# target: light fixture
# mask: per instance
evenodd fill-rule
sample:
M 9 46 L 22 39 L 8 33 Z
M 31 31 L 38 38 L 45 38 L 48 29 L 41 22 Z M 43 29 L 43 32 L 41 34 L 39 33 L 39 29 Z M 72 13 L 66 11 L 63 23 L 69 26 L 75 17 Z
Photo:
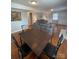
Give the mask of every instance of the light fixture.
M 32 1 L 31 4 L 35 5 L 38 4 L 34 1 Z
M 29 3 L 33 5 L 36 5 L 37 3 L 37 1 L 30 1 Z
M 50 10 L 53 11 L 53 9 Z

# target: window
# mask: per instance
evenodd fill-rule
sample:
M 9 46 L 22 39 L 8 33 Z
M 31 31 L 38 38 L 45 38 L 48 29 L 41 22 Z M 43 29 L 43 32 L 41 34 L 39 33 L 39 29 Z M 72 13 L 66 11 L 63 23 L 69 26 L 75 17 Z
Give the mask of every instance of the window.
M 58 20 L 58 13 L 53 13 L 53 20 Z

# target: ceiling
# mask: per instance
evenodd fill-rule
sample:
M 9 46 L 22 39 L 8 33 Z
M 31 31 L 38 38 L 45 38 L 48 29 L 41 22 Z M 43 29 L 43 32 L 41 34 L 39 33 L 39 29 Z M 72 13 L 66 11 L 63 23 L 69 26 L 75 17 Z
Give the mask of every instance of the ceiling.
M 55 9 L 65 7 L 67 7 L 67 0 L 35 0 L 37 1 L 37 5 L 33 5 L 28 2 L 33 0 L 11 0 L 12 2 L 22 4 L 26 6 L 27 6 L 40 10 L 47 11 L 51 9 Z

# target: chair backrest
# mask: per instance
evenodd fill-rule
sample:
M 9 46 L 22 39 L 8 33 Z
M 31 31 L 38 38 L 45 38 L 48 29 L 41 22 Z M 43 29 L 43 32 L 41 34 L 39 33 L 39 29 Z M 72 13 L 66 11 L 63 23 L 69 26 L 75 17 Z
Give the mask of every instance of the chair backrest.
M 59 38 L 57 45 L 58 46 L 54 46 L 49 43 L 47 45 L 44 49 L 45 52 L 49 57 L 54 58 L 52 57 L 56 58 L 56 56 L 60 46 L 61 46 L 61 43 L 63 39 L 63 35 L 62 34 Z
M 63 40 L 64 40 L 63 34 L 60 35 L 62 36 L 60 36 L 58 41 L 57 46 L 60 46 L 61 45 Z
M 26 25 L 21 25 L 22 32 L 24 32 L 24 27 L 26 27 Z
M 44 31 L 48 31 L 48 22 L 46 20 L 42 19 L 38 20 L 32 25 L 32 28 L 39 29 Z
M 17 41 L 16 42 L 16 38 L 12 35 L 11 34 L 11 38 L 14 42 L 18 49 L 20 47 Z
M 19 33 L 20 39 L 20 45 L 24 44 L 23 43 L 21 36 L 21 33 Z M 23 32 L 23 31 L 22 30 L 22 32 Z
M 61 36 L 59 38 L 56 48 L 56 53 L 55 53 L 56 55 L 58 51 L 60 46 L 61 46 L 62 43 L 61 43 L 64 39 L 63 34 L 61 34 Z

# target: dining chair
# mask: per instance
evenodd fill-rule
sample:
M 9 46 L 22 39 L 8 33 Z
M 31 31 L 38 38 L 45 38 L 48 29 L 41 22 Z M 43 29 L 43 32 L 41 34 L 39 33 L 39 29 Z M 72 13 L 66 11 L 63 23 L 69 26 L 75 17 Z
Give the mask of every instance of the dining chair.
M 19 59 L 22 59 L 26 56 L 32 51 L 30 47 L 25 43 L 24 43 L 21 45 L 19 45 L 17 41 L 13 35 L 11 35 L 11 37 L 13 41 L 18 49 L 18 51 Z
M 57 45 L 58 46 L 53 46 L 52 44 L 48 43 L 44 49 L 45 54 L 50 58 L 48 59 L 56 59 L 57 53 L 62 43 L 60 42 L 62 42 L 64 38 L 63 39 L 63 35 L 62 34 L 59 38 Z

